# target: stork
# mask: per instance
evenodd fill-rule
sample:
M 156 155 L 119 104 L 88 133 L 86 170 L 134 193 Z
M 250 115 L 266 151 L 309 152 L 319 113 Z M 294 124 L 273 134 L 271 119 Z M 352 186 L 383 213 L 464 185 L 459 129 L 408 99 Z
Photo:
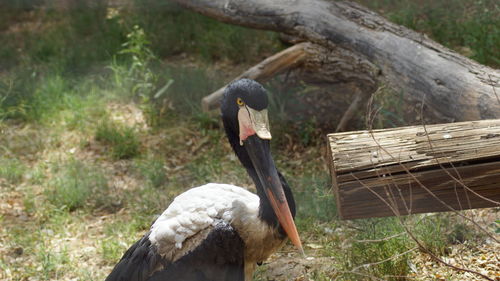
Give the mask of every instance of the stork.
M 232 185 L 211 183 L 190 189 L 176 197 L 143 237 L 128 249 L 105 281 L 113 281 L 193 280 L 202 281 L 251 281 L 257 264 L 262 262 L 281 247 L 288 236 L 293 244 L 303 253 L 301 242 L 294 222 L 295 210 L 295 203 L 292 192 L 283 176 L 276 168 L 270 152 L 270 134 L 268 116 L 268 100 L 266 90 L 257 82 L 246 78 L 230 83 L 225 90 L 221 105 L 221 114 L 226 134 L 232 148 L 256 186 L 257 194 L 252 193 L 243 188 Z

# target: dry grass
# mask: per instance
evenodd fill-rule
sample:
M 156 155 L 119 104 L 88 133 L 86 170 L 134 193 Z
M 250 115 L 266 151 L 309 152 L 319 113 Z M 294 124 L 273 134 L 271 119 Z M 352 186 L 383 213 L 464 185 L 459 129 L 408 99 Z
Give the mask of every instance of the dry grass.
M 4 125 L 4 134 L 0 141 L 5 146 L 16 130 L 31 136 L 29 142 L 40 142 L 39 149 L 30 156 L 17 158 L 24 171 L 12 181 L 1 180 L 0 203 L 0 280 L 102 280 L 127 248 L 144 233 L 155 216 L 165 208 L 173 197 L 187 188 L 209 181 L 222 182 L 250 186 L 250 181 L 232 153 L 220 128 L 201 131 L 198 122 L 178 120 L 178 127 L 151 130 L 135 105 L 114 102 L 106 106 L 109 116 L 118 115 L 114 120 L 140 129 L 137 136 L 144 149 L 138 159 L 119 160 L 108 156 L 105 146 L 95 141 L 92 130 L 63 131 L 56 127 L 23 127 Z M 374 272 L 359 270 L 367 268 L 351 260 L 346 268 L 346 259 L 358 259 L 360 254 L 372 252 L 371 263 L 384 262 L 385 258 L 408 260 L 410 269 L 407 276 L 412 280 L 463 280 L 468 276 L 459 274 L 428 260 L 424 254 L 414 250 L 405 255 L 403 248 L 389 251 L 394 245 L 392 239 L 384 241 L 385 246 L 379 243 L 361 243 L 356 240 L 375 235 L 382 239 L 395 232 L 386 232 L 387 220 L 346 223 L 338 221 L 326 206 L 334 206 L 334 200 L 325 189 L 329 183 L 322 179 L 327 173 L 321 147 L 292 145 L 276 148 L 276 161 L 290 181 L 300 206 L 298 224 L 309 257 L 303 260 L 289 244 L 258 269 L 256 280 L 365 280 Z M 93 206 L 71 210 L 50 201 L 45 191 L 56 178 L 62 176 L 55 167 L 65 167 L 69 160 L 100 168 L 107 181 L 109 190 L 105 195 L 111 207 Z M 498 267 L 491 252 L 499 247 L 487 239 L 480 243 L 469 240 L 463 244 L 450 245 L 444 257 L 451 262 L 466 263 L 493 276 L 498 275 Z M 496 214 L 491 210 L 481 215 L 490 217 L 483 223 L 488 224 Z M 20 137 L 16 141 L 16 148 L 25 146 L 22 141 L 29 139 Z M 371 250 L 386 248 L 385 253 Z M 12 152 L 12 156 L 24 154 L 21 149 L 18 154 Z M 313 195 L 306 196 L 312 190 L 316 190 Z M 375 231 L 366 237 L 368 231 Z M 318 210 L 312 206 L 322 206 Z M 384 227 L 377 230 L 376 225 Z M 387 276 L 382 279 L 394 279 Z
M 181 59 L 182 63 L 189 61 L 190 67 L 167 66 L 161 71 L 154 71 L 147 62 L 139 62 L 144 68 L 133 77 L 127 76 L 131 66 L 114 62 L 106 71 L 97 66 L 97 73 L 107 73 L 104 78 L 63 75 L 65 69 L 97 62 L 105 49 L 114 54 L 120 49 L 122 28 L 114 18 L 107 31 L 115 34 L 112 41 L 105 36 L 107 48 L 92 40 L 57 57 L 53 51 L 66 44 L 67 37 L 56 42 L 50 39 L 66 31 L 57 29 L 34 45 L 35 49 L 25 50 L 27 56 L 52 62 L 42 66 L 31 66 L 25 71 L 0 76 L 0 93 L 14 97 L 6 112 L 0 112 L 0 261 L 0 280 L 103 280 L 126 249 L 145 233 L 154 219 L 174 197 L 188 188 L 208 182 L 221 182 L 235 184 L 253 189 L 251 182 L 227 143 L 218 116 L 200 113 L 198 102 L 202 95 L 218 88 L 222 79 L 227 80 L 234 76 L 234 66 L 218 65 L 217 70 L 208 73 L 190 58 Z M 294 190 L 299 208 L 297 222 L 308 258 L 301 258 L 291 245 L 287 245 L 257 270 L 255 280 L 439 280 L 438 274 L 448 280 L 461 280 L 465 277 L 426 259 L 425 255 L 415 250 L 416 246 L 404 232 L 399 222 L 391 218 L 341 222 L 336 217 L 335 201 L 330 192 L 325 143 L 311 120 L 298 124 L 280 119 L 285 113 L 278 103 L 276 115 L 272 115 L 273 151 L 276 162 Z M 418 232 L 419 237 L 444 259 L 457 259 L 456 252 L 470 266 L 494 271 L 495 260 L 488 254 L 499 247 L 472 232 L 452 215 L 426 216 L 416 215 L 407 220 Z M 92 34 L 103 22 L 88 25 L 82 13 L 73 23 L 76 31 Z M 170 79 L 175 81 L 161 100 L 151 99 L 156 80 L 160 84 Z M 400 111 L 387 111 L 379 125 L 401 125 Z M 398 99 L 388 95 L 381 97 L 380 105 L 399 108 Z M 219 47 L 222 41 L 202 55 L 212 60 L 224 51 Z M 196 40 L 203 44 L 219 40 L 214 32 Z M 133 96 L 138 82 L 149 84 L 144 89 L 150 92 Z M 139 52 L 150 52 L 145 41 L 138 45 Z M 498 217 L 498 211 L 489 210 L 480 215 Z M 231 48 L 235 53 L 221 57 L 241 56 L 240 48 Z M 56 196 L 62 191 L 75 196 L 75 200 L 67 201 L 67 195 Z M 455 225 L 463 226 L 467 235 L 455 231 Z M 466 237 L 457 244 L 447 237 Z M 491 218 L 480 224 L 491 229 Z M 157 25 L 145 25 L 146 29 L 156 30 Z M 279 103 L 279 91 L 272 91 Z M 100 124 L 112 124 L 105 131 Z M 276 38 L 270 36 L 266 42 L 275 42 Z M 236 44 L 245 38 L 236 37 Z M 266 86 L 280 84 L 278 80 Z M 241 28 L 231 32 L 238 35 Z M 98 47 L 100 52 L 91 56 Z M 128 139 L 135 139 L 129 146 Z
M 179 120 L 178 127 L 166 128 L 153 131 L 148 127 L 136 106 L 132 104 L 121 104 L 114 102 L 106 107 L 115 122 L 127 122 L 128 126 L 141 128 L 137 136 L 145 149 L 139 159 L 121 160 L 108 156 L 106 146 L 95 140 L 91 130 L 85 129 L 69 131 L 61 130 L 65 122 L 54 122 L 51 127 L 22 127 L 6 125 L 0 143 L 5 146 L 13 139 L 14 131 L 27 133 L 31 138 L 16 137 L 15 147 L 9 146 L 13 157 L 24 155 L 26 151 L 19 149 L 35 140 L 40 142 L 39 150 L 30 152 L 30 157 L 15 157 L 16 165 L 10 165 L 10 170 L 2 174 L 0 217 L 1 228 L 0 235 L 0 254 L 1 280 L 102 280 L 127 247 L 145 231 L 155 215 L 160 213 L 174 196 L 188 188 L 209 181 L 230 183 L 250 186 L 250 182 L 243 168 L 239 166 L 220 128 L 203 132 L 196 123 Z M 94 177 L 97 170 L 106 182 L 106 190 L 94 190 L 102 186 L 85 179 Z M 54 195 L 54 188 L 71 184 L 60 197 Z M 67 191 L 84 196 L 69 200 Z M 88 206 L 86 202 L 99 196 L 103 197 Z M 92 194 L 85 193 L 83 187 L 89 188 Z M 82 181 L 72 182 L 80 177 Z

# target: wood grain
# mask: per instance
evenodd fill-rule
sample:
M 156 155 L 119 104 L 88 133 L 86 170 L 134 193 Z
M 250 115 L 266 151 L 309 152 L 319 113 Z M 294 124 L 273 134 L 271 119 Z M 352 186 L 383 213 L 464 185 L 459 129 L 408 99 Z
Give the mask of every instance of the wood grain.
M 424 126 L 418 126 L 379 130 L 338 133 L 328 135 L 331 157 L 331 171 L 333 187 L 337 200 L 340 215 L 342 219 L 390 216 L 395 213 L 404 214 L 457 210 L 500 206 L 500 120 L 485 120 Z M 394 208 L 392 211 L 388 204 Z

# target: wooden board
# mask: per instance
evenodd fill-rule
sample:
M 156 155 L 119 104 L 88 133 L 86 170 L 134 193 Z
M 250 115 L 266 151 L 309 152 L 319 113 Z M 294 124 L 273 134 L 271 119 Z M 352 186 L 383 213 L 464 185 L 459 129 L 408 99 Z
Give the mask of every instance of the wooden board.
M 397 213 L 402 215 L 429 212 L 447 211 L 500 206 L 500 120 L 485 120 L 424 126 L 417 126 L 369 131 L 361 131 L 329 134 L 328 139 L 331 155 L 330 167 L 334 192 L 336 196 L 340 217 L 344 219 L 391 216 Z

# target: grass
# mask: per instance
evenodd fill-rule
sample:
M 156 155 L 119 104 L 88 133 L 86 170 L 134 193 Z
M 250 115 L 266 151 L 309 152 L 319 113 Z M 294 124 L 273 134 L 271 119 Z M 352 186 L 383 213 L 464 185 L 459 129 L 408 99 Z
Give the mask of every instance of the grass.
M 50 5 L 43 9 L 37 8 L 41 1 L 16 1 L 4 11 L 0 3 L 0 13 L 13 22 L 23 20 L 27 25 L 15 26 L 0 22 L 0 31 L 16 28 L 19 32 L 0 32 L 0 39 L 7 44 L 0 49 L 0 148 L 3 153 L 0 160 L 0 280 L 42 279 L 102 280 L 127 248 L 143 234 L 174 197 L 188 188 L 208 182 L 222 182 L 251 187 L 250 180 L 227 144 L 219 117 L 201 112 L 199 101 L 202 96 L 216 90 L 227 78 L 206 65 L 212 62 L 250 63 L 281 48 L 276 34 L 229 26 L 186 11 L 173 4 L 152 1 L 136 1 L 131 9 L 120 7 L 114 10 L 101 1 L 92 7 L 87 1 L 73 1 L 68 11 Z M 304 275 L 311 280 L 364 280 L 362 276 L 347 272 L 361 266 L 359 272 L 383 278 L 388 275 L 412 275 L 410 266 L 414 253 L 397 256 L 416 246 L 404 233 L 392 239 L 383 239 L 403 232 L 402 225 L 394 218 L 371 219 L 343 222 L 338 220 L 324 156 L 325 147 L 313 120 L 289 115 L 295 100 L 285 93 L 305 94 L 306 88 L 286 89 L 278 79 L 266 84 L 271 94 L 271 128 L 273 132 L 273 152 L 277 164 L 293 188 L 298 207 L 297 224 L 309 255 L 316 258 L 327 258 L 330 262 L 328 270 L 315 263 Z M 467 37 L 470 42 L 493 41 L 469 45 L 472 57 L 495 65 L 496 28 L 489 23 L 496 20 L 489 12 L 480 10 L 477 1 L 467 6 L 478 19 L 467 14 L 463 19 L 464 23 L 477 22 L 463 32 L 452 36 L 437 33 L 440 28 L 450 34 L 464 26 L 459 21 L 439 28 L 439 11 L 445 8 L 438 3 L 431 3 L 438 11 L 429 11 L 424 16 L 436 20 L 427 26 L 420 18 L 424 10 L 407 1 L 380 0 L 371 4 L 378 10 L 383 6 L 394 20 L 426 30 L 438 38 L 444 38 L 453 47 L 469 43 L 458 39 Z M 450 214 L 402 218 L 422 242 L 438 255 L 446 255 L 456 243 L 481 241 L 481 237 L 467 225 Z M 377 126 L 400 126 L 401 102 L 394 93 L 382 93 L 376 103 L 387 110 L 380 113 L 384 118 Z M 197 60 L 186 67 L 175 65 L 165 57 L 182 52 Z M 256 276 L 257 280 L 274 279 L 263 269 Z M 454 8 L 442 20 L 450 22 L 460 9 Z M 140 109 L 131 113 L 125 110 L 128 106 Z M 375 263 L 386 259 L 390 260 L 366 267 L 362 264 Z M 35 20 L 40 20 L 40 26 L 29 25 Z M 482 27 L 490 31 L 486 34 L 479 33 Z M 378 240 L 382 241 L 366 243 L 361 240 Z M 164 85 L 170 85 L 156 97 Z M 294 252 L 288 244 L 284 250 Z M 451 5 L 463 3 L 456 0 Z
M 349 251 L 342 251 L 335 243 L 331 243 L 326 251 L 332 255 L 338 255 L 343 262 L 340 266 L 346 273 L 338 280 L 363 280 L 363 275 L 375 276 L 392 280 L 389 276 L 412 276 L 412 260 L 418 252 L 418 246 L 406 232 L 400 220 L 396 218 L 376 218 L 356 220 L 353 226 L 355 230 L 351 229 L 345 233 L 344 247 L 348 247 Z M 448 214 L 432 214 L 403 217 L 402 221 L 421 243 L 430 251 L 439 257 L 446 256 L 451 246 L 456 243 L 462 243 L 466 241 L 477 241 L 482 237 L 470 226 L 465 224 L 455 217 Z M 362 275 L 353 273 L 351 269 L 356 269 L 356 273 L 361 273 Z
M 40 124 L 54 122 L 54 120 L 60 120 L 66 123 L 68 129 L 80 129 L 84 127 L 89 119 L 97 118 L 103 114 L 102 105 L 97 102 L 101 99 L 96 95 L 101 95 L 100 91 L 104 90 L 99 85 L 98 79 L 90 77 L 75 79 L 71 77 L 63 76 L 60 72 L 53 70 L 47 70 L 47 73 L 40 77 L 25 70 L 20 69 L 12 72 L 4 76 L 0 75 L 0 120 L 17 120 Z M 91 112 L 82 113 L 81 108 L 93 108 Z
M 42 280 L 52 280 L 58 276 L 64 275 L 64 268 L 69 262 L 68 254 L 66 249 L 62 249 L 59 253 L 55 252 L 51 249 L 48 249 L 43 243 L 36 248 L 37 254 L 37 259 L 40 264 L 40 271 L 39 273 Z
M 25 174 L 26 168 L 22 162 L 20 160 L 16 159 L 0 158 L 0 179 L 4 179 L 8 183 L 12 184 L 21 181 L 24 174 Z
M 272 53 L 282 48 L 276 33 L 254 30 L 221 23 L 207 17 L 190 12 L 173 3 L 155 0 L 133 1 L 133 5 L 118 7 L 111 7 L 106 0 L 93 3 L 91 1 L 79 0 L 67 4 L 63 7 L 42 1 L 31 1 L 24 5 L 2 4 L 0 14 L 4 20 L 0 25 L 0 31 L 8 31 L 13 29 L 19 32 L 0 32 L 0 39 L 7 44 L 0 49 L 0 56 L 5 59 L 0 64 L 0 68 L 9 70 L 18 65 L 26 63 L 32 65 L 48 64 L 52 67 L 69 74 L 80 75 L 96 64 L 108 60 L 122 48 L 135 24 L 141 26 L 151 37 L 152 50 L 161 57 L 185 53 L 192 55 L 208 62 L 221 59 L 242 62 L 256 61 L 263 52 Z M 258 40 L 261 44 L 248 44 L 248 38 Z M 26 25 L 15 25 L 20 21 L 28 22 Z
M 150 34 L 154 34 L 151 39 L 154 50 L 162 57 L 185 53 L 195 54 L 201 59 L 209 62 L 227 59 L 237 63 L 256 61 L 264 52 L 271 54 L 282 48 L 276 33 L 255 30 L 224 24 L 213 19 L 188 11 L 176 4 L 157 0 L 134 0 L 136 12 L 137 22 Z M 256 40 L 260 44 L 249 44 L 249 40 Z
M 147 184 L 149 186 L 155 188 L 159 188 L 168 182 L 168 178 L 167 173 L 165 169 L 165 164 L 163 160 L 154 156 L 149 158 L 136 161 L 135 166 L 137 171 Z
M 326 175 L 306 174 L 297 179 L 295 177 L 288 175 L 288 177 L 292 186 L 303 187 L 307 187 L 307 190 L 301 190 L 295 193 L 298 209 L 298 217 L 308 220 L 311 219 L 317 222 L 330 222 L 333 218 L 337 217 L 337 212 L 335 200 L 330 189 L 328 189 L 330 179 Z
M 26 162 L 18 158 L 26 152 L 20 149 L 11 150 L 7 175 L 13 175 L 12 182 L 21 204 L 22 212 L 31 219 L 27 222 L 2 221 L 3 226 L 0 236 L 7 244 L 7 251 L 20 246 L 26 252 L 19 262 L 12 262 L 8 255 L 0 259 L 0 266 L 9 266 L 11 276 L 36 276 L 48 280 L 63 276 L 75 276 L 80 279 L 102 279 L 125 250 L 148 229 L 150 224 L 175 196 L 187 188 L 208 182 L 223 182 L 249 185 L 250 181 L 225 142 L 223 131 L 218 120 L 212 117 L 199 115 L 184 93 L 201 91 L 206 85 L 200 84 L 198 89 L 193 85 L 177 84 L 180 97 L 173 91 L 166 95 L 179 106 L 162 116 L 164 125 L 148 130 L 136 130 L 111 118 L 113 108 L 102 106 L 95 115 L 95 104 L 119 101 L 120 86 L 113 90 L 110 86 L 93 88 L 95 98 L 100 97 L 97 102 L 62 103 L 61 113 L 46 112 L 52 121 L 37 124 L 52 140 L 43 142 L 34 153 L 33 160 Z M 328 257 L 336 261 L 332 268 L 350 270 L 365 263 L 371 263 L 390 258 L 415 246 L 406 235 L 378 243 L 362 243 L 355 240 L 378 239 L 402 232 L 401 226 L 393 218 L 356 221 L 354 230 L 336 218 L 335 200 L 328 189 L 329 181 L 320 146 L 313 142 L 296 141 L 293 149 L 284 143 L 273 147 L 277 165 L 289 180 L 299 206 L 297 224 L 305 243 L 319 245 L 312 255 L 319 257 Z M 446 248 L 458 241 L 472 241 L 476 239 L 466 227 L 457 226 L 445 216 L 423 217 L 421 222 L 409 221 L 419 237 L 437 253 L 446 255 Z M 410 273 L 409 262 L 413 255 L 404 255 L 362 270 L 363 273 L 381 277 L 387 275 L 406 275 Z M 307 276 L 313 280 L 332 280 L 336 272 L 317 269 L 309 272 Z M 175 80 L 179 84 L 202 79 L 203 72 L 195 72 L 193 79 Z M 78 264 L 87 262 L 91 258 L 97 262 L 86 265 L 76 272 L 68 270 Z M 363 280 L 359 276 L 345 273 L 338 280 Z M 80 135 L 69 143 L 62 140 L 70 128 L 70 133 Z M 73 255 L 82 247 L 89 248 L 89 253 L 82 256 Z M 78 115 L 69 114 L 75 103 L 81 105 Z M 18 146 L 23 147 L 31 138 L 17 138 Z M 34 234 L 37 229 L 44 229 L 50 234 L 39 237 Z M 84 119 L 82 125 L 74 126 L 67 120 Z M 261 270 L 255 279 L 266 280 L 266 270 Z M 78 236 L 76 243 L 64 242 L 66 238 Z M 34 260 L 41 267 L 23 266 Z M 73 89 L 87 88 L 75 82 Z M 79 91 L 65 91 L 63 95 L 73 95 Z M 89 77 L 80 82 L 87 85 Z M 62 248 L 57 248 L 53 243 L 60 243 Z M 185 111 L 184 115 L 174 113 Z M 72 153 L 69 148 L 77 148 Z
M 53 204 L 56 208 L 63 209 L 70 211 L 85 207 L 90 205 L 95 208 L 103 208 L 112 203 L 109 194 L 109 187 L 106 178 L 102 172 L 96 168 L 74 159 L 54 167 L 53 170 L 54 177 L 49 183 L 47 188 L 45 194 L 49 202 Z
M 383 0 L 373 1 L 357 0 L 361 3 L 372 9 L 379 11 L 390 20 L 414 30 L 425 33 L 438 42 L 452 49 L 481 63 L 495 67 L 500 66 L 500 7 L 495 0 L 461 0 L 441 1 L 423 0 L 419 1 L 405 0 Z
M 372 219 L 360 221 L 357 226 L 364 230 L 354 234 L 354 240 L 351 245 L 351 249 L 347 254 L 344 265 L 346 269 L 353 268 L 365 264 L 374 263 L 383 260 L 389 259 L 399 253 L 402 253 L 414 246 L 404 235 L 386 240 L 384 238 L 401 233 L 403 229 L 395 218 L 386 218 L 382 219 Z M 407 262 L 409 260 L 408 256 L 402 256 L 377 265 L 366 268 L 364 272 L 368 274 L 381 277 L 387 275 L 394 275 L 403 276 L 407 275 L 409 270 Z M 379 242 L 356 242 L 366 240 L 376 240 L 378 239 L 383 240 Z M 347 279 L 356 277 L 348 274 Z
M 118 218 L 110 224 L 105 226 L 104 229 L 105 238 L 100 243 L 100 254 L 105 262 L 110 265 L 114 265 L 116 261 L 120 259 L 129 246 L 137 240 L 137 233 L 143 232 L 148 226 L 149 221 L 142 218 L 135 217 L 126 219 Z
M 95 140 L 105 145 L 109 148 L 111 156 L 117 159 L 128 159 L 136 157 L 140 154 L 140 144 L 137 135 L 136 131 L 132 128 L 112 122 L 106 120 L 100 123 L 97 127 L 95 134 Z

